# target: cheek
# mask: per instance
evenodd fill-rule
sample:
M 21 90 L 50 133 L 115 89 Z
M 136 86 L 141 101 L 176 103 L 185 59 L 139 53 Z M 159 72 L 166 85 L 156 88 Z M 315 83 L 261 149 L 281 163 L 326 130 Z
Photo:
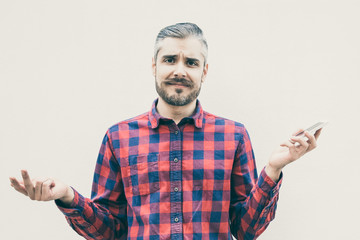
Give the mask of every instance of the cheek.
M 169 67 L 165 67 L 161 66 L 163 67 L 157 67 L 155 71 L 155 75 L 157 79 L 161 80 L 169 77 L 170 76 L 171 76 L 172 71 Z
M 193 71 L 188 73 L 190 80 L 191 78 L 193 82 L 194 81 L 197 85 L 199 85 L 201 84 L 201 81 L 203 76 L 203 72 L 201 71 Z

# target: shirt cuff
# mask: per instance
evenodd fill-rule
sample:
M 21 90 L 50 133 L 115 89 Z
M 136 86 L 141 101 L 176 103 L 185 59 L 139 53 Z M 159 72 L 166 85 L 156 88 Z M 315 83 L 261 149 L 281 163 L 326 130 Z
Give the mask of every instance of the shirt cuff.
M 74 198 L 70 205 L 65 205 L 59 200 L 55 200 L 55 203 L 59 209 L 65 216 L 70 217 L 75 217 L 80 216 L 84 209 L 84 206 L 85 198 L 79 193 L 74 189 L 73 188 L 74 194 Z
M 283 177 L 283 173 L 281 172 L 279 179 L 277 182 L 275 182 L 266 174 L 265 167 L 264 167 L 260 174 L 258 181 L 258 185 L 261 190 L 262 188 L 262 191 L 268 194 L 271 199 L 277 195 L 278 195 L 280 187 L 281 187 Z

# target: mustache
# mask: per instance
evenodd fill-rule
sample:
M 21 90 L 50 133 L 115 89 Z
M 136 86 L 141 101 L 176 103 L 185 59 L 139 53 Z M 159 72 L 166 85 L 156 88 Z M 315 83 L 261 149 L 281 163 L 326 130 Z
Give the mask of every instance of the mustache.
M 194 86 L 193 85 L 192 81 L 190 81 L 184 78 L 171 78 L 166 81 L 164 82 L 167 84 L 179 84 L 184 85 L 190 87 Z

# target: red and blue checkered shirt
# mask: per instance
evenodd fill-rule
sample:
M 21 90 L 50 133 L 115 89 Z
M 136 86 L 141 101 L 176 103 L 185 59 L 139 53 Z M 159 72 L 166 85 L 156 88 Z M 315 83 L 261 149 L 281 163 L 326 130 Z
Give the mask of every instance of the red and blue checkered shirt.
M 196 110 L 192 116 L 183 119 L 177 124 L 172 120 L 160 116 L 156 109 L 157 100 L 155 101 L 150 112 L 119 123 L 109 128 L 104 138 L 97 161 L 94 176 L 91 199 L 85 198 L 74 190 L 75 198 L 70 207 L 64 207 L 58 200 L 56 203 L 73 229 L 78 233 L 88 239 L 141 239 L 148 240 L 171 239 L 232 239 L 231 234 L 240 239 L 255 239 L 262 233 L 274 217 L 281 179 L 278 183 L 273 182 L 263 170 L 258 178 L 255 164 L 253 151 L 247 131 L 242 124 L 204 112 L 198 100 Z

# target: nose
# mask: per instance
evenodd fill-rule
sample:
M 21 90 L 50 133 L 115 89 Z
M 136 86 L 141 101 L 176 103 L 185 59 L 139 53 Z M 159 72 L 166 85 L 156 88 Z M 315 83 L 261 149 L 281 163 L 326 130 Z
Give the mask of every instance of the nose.
M 184 64 L 180 61 L 176 64 L 175 69 L 173 75 L 174 73 L 174 77 L 179 78 L 185 78 L 186 76 L 186 72 Z

